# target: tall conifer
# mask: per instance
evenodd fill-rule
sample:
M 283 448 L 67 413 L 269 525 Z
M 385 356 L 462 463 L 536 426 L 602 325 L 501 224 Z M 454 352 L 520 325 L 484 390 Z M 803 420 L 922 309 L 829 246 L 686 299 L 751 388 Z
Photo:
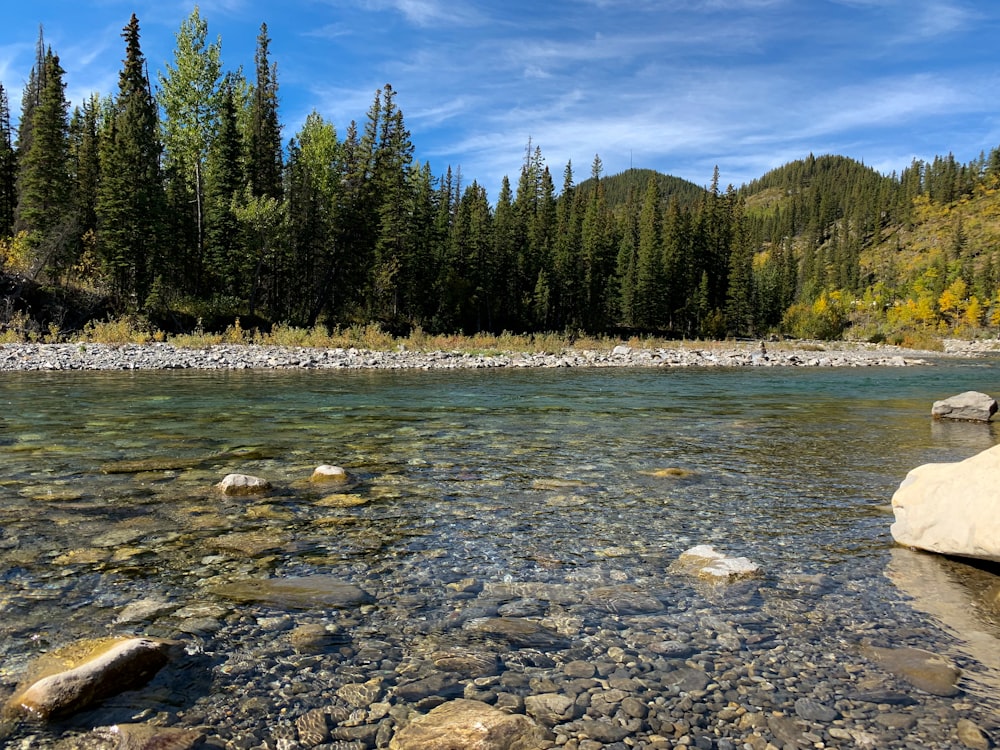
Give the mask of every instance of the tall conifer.
M 29 145 L 20 154 L 17 184 L 17 204 L 14 231 L 27 231 L 34 253 L 32 272 L 36 275 L 44 269 L 57 273 L 68 260 L 72 231 L 72 213 L 69 209 L 71 190 L 70 184 L 68 103 L 65 98 L 63 72 L 58 57 L 48 50 L 43 59 L 41 73 L 36 78 L 44 83 L 30 112 L 31 119 Z
M 101 156 L 101 181 L 97 206 L 100 250 L 112 283 L 112 293 L 119 310 L 139 310 L 144 306 L 155 276 L 164 270 L 167 260 L 158 256 L 162 240 L 163 188 L 159 164 L 161 149 L 158 134 L 157 108 L 151 92 L 140 44 L 139 23 L 134 13 L 122 34 L 126 44 L 126 56 L 119 80 L 119 91 L 105 131 Z
M 13 231 L 16 203 L 16 189 L 17 159 L 13 144 L 9 104 L 7 93 L 2 84 L 0 84 L 0 238 L 10 235 Z

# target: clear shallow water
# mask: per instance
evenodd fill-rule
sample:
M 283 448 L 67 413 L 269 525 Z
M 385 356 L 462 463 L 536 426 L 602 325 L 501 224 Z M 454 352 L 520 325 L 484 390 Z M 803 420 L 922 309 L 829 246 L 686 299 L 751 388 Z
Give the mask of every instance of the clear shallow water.
M 30 658 L 47 648 L 80 638 L 131 632 L 187 638 L 216 659 L 211 673 L 187 694 L 121 706 L 200 718 L 237 712 L 241 700 L 226 683 L 234 653 L 263 665 L 289 658 L 274 634 L 308 623 L 335 623 L 354 635 L 351 669 L 363 677 L 357 656 L 371 641 L 406 663 L 431 633 L 436 647 L 469 644 L 452 631 L 477 616 L 496 614 L 461 582 L 555 584 L 580 591 L 579 606 L 528 612 L 540 616 L 572 615 L 582 621 L 572 648 L 590 648 L 609 627 L 581 603 L 595 586 L 624 585 L 657 598 L 669 614 L 742 619 L 758 630 L 785 633 L 790 646 L 829 652 L 863 643 L 915 645 L 946 654 L 965 665 L 972 713 L 996 711 L 988 696 L 1000 679 L 997 664 L 962 645 L 961 627 L 918 605 L 921 595 L 885 572 L 900 563 L 889 534 L 891 494 L 908 470 L 925 462 L 963 459 L 998 442 L 995 426 L 936 423 L 929 418 L 930 402 L 968 389 L 1000 394 L 1000 365 L 977 360 L 923 368 L 667 370 L 544 370 L 473 372 L 3 373 L 0 382 L 0 680 L 9 692 Z M 376 603 L 351 613 L 283 604 L 234 604 L 216 591 L 234 580 L 329 574 L 373 593 Z M 678 553 L 700 543 L 759 562 L 767 575 L 736 598 L 702 591 L 667 569 Z M 307 481 L 315 465 L 343 465 L 357 480 L 347 491 L 362 505 L 347 507 Z M 211 486 L 231 471 L 266 477 L 276 489 L 264 498 L 222 498 Z M 798 575 L 827 575 L 819 605 L 789 584 Z M 273 717 L 290 710 L 288 701 L 262 677 L 259 696 Z M 150 600 L 166 602 L 161 613 L 120 622 L 127 605 Z M 643 624 L 625 619 L 615 625 L 628 648 L 641 649 Z M 987 616 L 974 621 L 993 644 L 1000 630 Z M 663 478 L 644 473 L 668 467 L 692 472 L 684 478 Z M 391 681 L 392 664 L 368 667 Z M 827 613 L 804 625 L 807 608 Z M 121 463 L 151 460 L 147 470 Z

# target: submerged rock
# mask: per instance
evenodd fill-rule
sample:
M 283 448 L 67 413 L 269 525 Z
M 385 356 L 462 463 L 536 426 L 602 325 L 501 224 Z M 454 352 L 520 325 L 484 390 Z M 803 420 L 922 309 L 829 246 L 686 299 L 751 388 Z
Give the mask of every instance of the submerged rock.
M 374 603 L 374 598 L 371 594 L 356 586 L 329 575 L 308 576 L 239 581 L 219 586 L 213 590 L 218 594 L 237 602 L 257 602 L 281 608 L 300 609 L 324 609 L 332 607 L 348 607 Z
M 998 411 L 997 401 L 987 394 L 974 391 L 967 391 L 952 397 L 932 403 L 932 417 L 967 421 L 986 422 Z
M 388 745 L 391 750 L 456 750 L 460 748 L 473 748 L 477 750 L 506 750 L 516 748 L 528 749 L 549 746 L 554 739 L 551 732 L 523 714 L 511 714 L 474 700 L 458 699 L 442 704 L 423 716 L 419 716 L 397 732 Z
M 709 545 L 698 545 L 682 553 L 678 558 L 675 564 L 676 568 L 702 579 L 721 582 L 757 576 L 762 571 L 758 565 L 745 557 L 731 557 L 719 552 Z
M 952 463 L 925 464 L 910 471 L 893 496 L 892 504 L 895 520 L 890 529 L 893 538 L 900 544 L 939 553 L 1000 562 L 1000 448 L 996 446 L 963 461 Z
M 73 713 L 118 693 L 144 685 L 168 660 L 168 652 L 173 642 L 146 638 L 107 638 L 79 642 L 44 655 L 29 669 L 29 676 L 9 700 L 4 710 L 4 716 L 21 715 L 43 719 Z
M 949 697 L 959 694 L 958 680 L 962 672 L 945 658 L 925 650 L 911 647 L 891 648 L 869 647 L 864 650 L 865 655 L 882 666 L 886 670 L 904 679 L 915 687 L 933 695 Z
M 197 730 L 166 727 L 144 724 L 123 724 L 106 727 L 98 727 L 85 736 L 81 744 L 72 743 L 73 750 L 84 748 L 91 750 L 190 750 L 203 746 L 205 735 Z

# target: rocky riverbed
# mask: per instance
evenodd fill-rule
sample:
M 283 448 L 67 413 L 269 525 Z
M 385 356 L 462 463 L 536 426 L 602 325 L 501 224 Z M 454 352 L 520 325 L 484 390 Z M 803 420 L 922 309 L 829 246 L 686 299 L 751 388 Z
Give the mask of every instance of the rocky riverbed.
M 414 352 L 403 348 L 393 351 L 374 351 L 351 348 L 282 347 L 257 345 L 217 345 L 201 348 L 178 347 L 164 342 L 143 345 L 71 344 L 0 344 L 0 371 L 125 370 L 199 369 L 206 370 L 280 369 L 409 369 L 416 370 L 517 368 L 600 367 L 826 367 L 901 366 L 926 364 L 935 354 L 884 346 L 857 344 L 806 344 L 796 347 L 756 344 L 690 343 L 672 348 L 635 348 L 621 344 L 610 351 L 570 350 L 559 353 L 495 353 L 481 354 L 453 351 Z M 970 345 L 954 351 L 965 356 L 982 353 L 982 347 Z

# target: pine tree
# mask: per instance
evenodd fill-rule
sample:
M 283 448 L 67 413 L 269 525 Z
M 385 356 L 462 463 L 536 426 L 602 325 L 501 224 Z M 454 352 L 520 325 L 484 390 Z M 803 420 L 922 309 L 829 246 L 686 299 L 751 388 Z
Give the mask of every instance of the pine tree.
M 410 220 L 413 208 L 409 174 L 413 158 L 413 147 L 400 110 L 395 102 L 396 92 L 386 83 L 371 110 L 369 128 L 373 117 L 377 117 L 375 145 L 371 178 L 372 188 L 377 199 L 376 209 L 378 228 L 375 240 L 371 287 L 374 317 L 386 320 L 408 317 L 419 293 L 411 284 L 415 271 L 412 254 L 413 242 Z
M 221 313 L 236 314 L 239 299 L 247 290 L 251 271 L 240 243 L 239 224 L 233 210 L 233 204 L 241 195 L 246 182 L 242 168 L 243 140 L 240 133 L 238 91 L 240 87 L 233 74 L 228 74 L 220 87 L 218 129 L 206 155 L 204 231 L 205 240 L 203 289 L 199 291 L 203 296 L 214 294 Z
M 261 25 L 255 56 L 256 79 L 251 102 L 249 130 L 247 138 L 247 168 L 252 194 L 257 197 L 263 196 L 280 199 L 282 195 L 282 154 L 281 131 L 278 115 L 278 98 L 277 67 L 269 62 L 269 39 L 266 23 Z
M 14 230 L 27 232 L 34 255 L 31 272 L 36 275 L 45 270 L 56 276 L 70 260 L 74 217 L 69 208 L 71 193 L 71 180 L 69 158 L 69 137 L 68 104 L 65 98 L 62 68 L 58 57 L 48 50 L 43 58 L 41 73 L 34 77 L 44 83 L 34 104 L 30 109 L 29 146 L 20 153 L 17 183 L 17 203 Z
M 754 299 L 753 250 L 746 224 L 743 219 L 743 206 L 741 202 L 736 204 L 733 229 L 734 243 L 730 256 L 725 314 L 729 331 L 737 335 L 745 336 L 755 334 L 756 324 L 754 316 Z
M 40 102 L 45 83 L 47 53 L 44 38 L 43 29 L 40 25 L 35 54 L 35 63 L 29 74 L 29 78 L 22 92 L 22 111 L 17 133 L 17 149 L 19 156 L 27 153 L 31 146 L 34 110 Z
M 287 195 L 291 246 L 291 274 L 299 283 L 299 293 L 290 297 L 289 320 L 312 327 L 324 309 L 332 309 L 340 261 L 340 249 L 336 241 L 337 213 L 342 172 L 341 151 L 335 128 L 314 111 L 309 116 L 290 148 Z
M 498 296 L 494 305 L 493 324 L 495 330 L 508 330 L 515 329 L 523 325 L 520 302 L 523 297 L 523 292 L 517 273 L 517 260 L 519 249 L 523 242 L 523 226 L 514 206 L 514 199 L 508 176 L 503 177 L 494 213 L 492 253 L 497 281 Z
M 603 181 L 601 180 L 602 164 L 600 157 L 595 155 L 591 171 L 592 186 L 582 221 L 581 234 L 581 252 L 584 269 L 585 316 L 584 323 L 589 330 L 603 330 L 611 318 L 612 300 L 618 293 L 612 288 L 616 255 L 616 242 L 611 214 L 606 201 Z
M 13 145 L 13 136 L 11 128 L 10 112 L 7 92 L 0 83 L 0 238 L 10 235 L 13 230 L 17 198 L 16 193 L 17 157 Z
M 645 329 L 655 328 L 661 326 L 664 320 L 663 307 L 664 279 L 662 261 L 663 253 L 662 234 L 661 197 L 658 182 L 654 179 L 649 179 L 639 218 L 638 231 L 638 244 L 636 260 L 636 296 L 634 306 L 636 313 L 636 324 Z
M 94 249 L 97 226 L 97 198 L 100 175 L 99 131 L 100 127 L 100 100 L 96 94 L 83 102 L 82 107 L 76 110 L 70 124 L 70 147 L 73 176 L 73 202 L 76 215 L 76 223 L 78 250 L 79 255 Z
M 157 274 L 163 270 L 166 260 L 158 256 L 161 245 L 164 197 L 159 163 L 161 150 L 158 134 L 157 109 L 145 71 L 145 60 L 141 51 L 138 18 L 133 14 L 122 35 L 126 43 L 126 56 L 119 80 L 119 91 L 106 127 L 101 152 L 101 182 L 97 201 L 98 245 L 110 280 L 114 303 L 119 311 L 137 311 L 142 309 Z

